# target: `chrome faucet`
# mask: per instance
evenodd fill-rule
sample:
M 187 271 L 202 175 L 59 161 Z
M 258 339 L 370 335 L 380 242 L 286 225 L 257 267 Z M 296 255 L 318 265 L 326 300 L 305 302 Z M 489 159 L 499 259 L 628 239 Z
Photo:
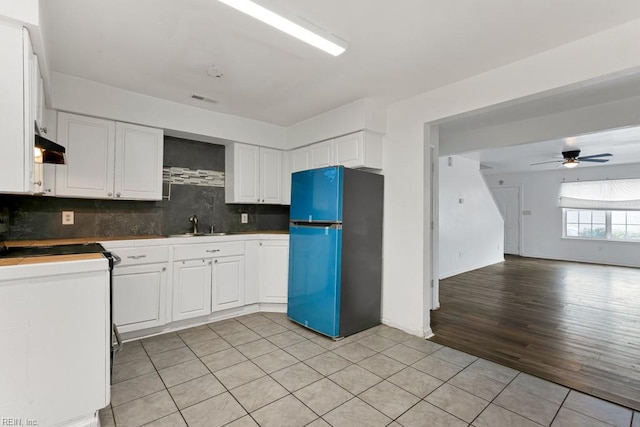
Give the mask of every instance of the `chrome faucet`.
M 210 229 L 210 234 L 213 234 L 215 230 L 215 224 L 211 224 Z
M 196 215 L 196 213 L 189 218 L 190 223 L 191 221 L 193 225 L 193 234 L 197 234 L 198 232 L 198 219 Z

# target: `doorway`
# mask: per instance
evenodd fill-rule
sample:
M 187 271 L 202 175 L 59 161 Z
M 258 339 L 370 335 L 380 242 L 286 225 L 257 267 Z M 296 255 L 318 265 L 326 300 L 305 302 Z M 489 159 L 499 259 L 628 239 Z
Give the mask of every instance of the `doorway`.
M 491 190 L 500 212 L 504 220 L 504 254 L 521 255 L 520 228 L 520 215 L 521 211 L 520 204 L 520 187 L 493 187 Z

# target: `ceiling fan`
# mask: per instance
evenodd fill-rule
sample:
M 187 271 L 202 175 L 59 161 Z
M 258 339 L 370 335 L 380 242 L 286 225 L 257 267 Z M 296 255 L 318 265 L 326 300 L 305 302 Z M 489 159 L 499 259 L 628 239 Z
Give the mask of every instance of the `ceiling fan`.
M 613 155 L 609 153 L 603 153 L 580 157 L 580 149 L 574 150 L 562 151 L 563 160 L 556 160 L 541 162 L 530 164 L 530 166 L 543 164 L 554 163 L 562 163 L 563 167 L 572 168 L 577 167 L 580 162 L 585 162 L 604 163 L 609 161 L 609 159 L 603 157 L 610 157 Z

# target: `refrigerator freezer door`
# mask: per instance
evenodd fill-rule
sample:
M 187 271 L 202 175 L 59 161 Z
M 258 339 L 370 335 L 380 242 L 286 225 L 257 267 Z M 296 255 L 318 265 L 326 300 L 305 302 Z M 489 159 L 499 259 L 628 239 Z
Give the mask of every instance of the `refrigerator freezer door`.
M 299 226 L 291 225 L 290 230 L 290 252 L 288 298 L 288 317 L 304 326 L 331 337 L 339 337 L 340 289 L 340 267 L 342 230 L 334 227 L 308 226 Z
M 309 170 L 292 173 L 290 220 L 294 222 L 338 223 L 342 222 L 343 201 L 342 200 L 344 168 L 337 166 Z

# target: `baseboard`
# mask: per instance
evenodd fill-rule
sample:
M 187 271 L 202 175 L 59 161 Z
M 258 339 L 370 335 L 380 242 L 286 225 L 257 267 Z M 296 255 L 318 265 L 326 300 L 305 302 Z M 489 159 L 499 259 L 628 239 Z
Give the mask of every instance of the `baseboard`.
M 523 254 L 522 257 L 529 258 L 533 258 L 549 260 L 560 261 L 564 261 L 584 263 L 590 264 L 616 266 L 623 267 L 640 268 L 640 264 L 623 263 L 619 263 L 610 261 L 594 260 L 580 258 L 566 257 L 561 258 L 535 254 Z
M 482 268 L 502 262 L 504 262 L 504 258 L 502 257 L 492 262 L 486 263 L 482 263 L 470 266 L 466 266 L 458 270 L 451 271 L 449 272 L 439 274 L 439 280 L 441 280 L 457 275 Z
M 385 325 L 401 330 L 411 335 L 417 336 L 422 338 L 426 336 L 424 334 L 425 332 L 419 329 L 408 328 L 403 325 L 399 324 L 388 319 L 383 317 L 381 322 Z M 430 327 L 429 330 L 430 332 Z
M 259 312 L 269 312 L 286 313 L 287 309 L 287 304 L 273 303 L 257 303 L 213 313 L 210 315 L 168 323 L 162 326 L 123 333 L 122 335 L 124 342 L 127 342 L 163 334 L 182 330 L 210 323 L 229 319 Z

